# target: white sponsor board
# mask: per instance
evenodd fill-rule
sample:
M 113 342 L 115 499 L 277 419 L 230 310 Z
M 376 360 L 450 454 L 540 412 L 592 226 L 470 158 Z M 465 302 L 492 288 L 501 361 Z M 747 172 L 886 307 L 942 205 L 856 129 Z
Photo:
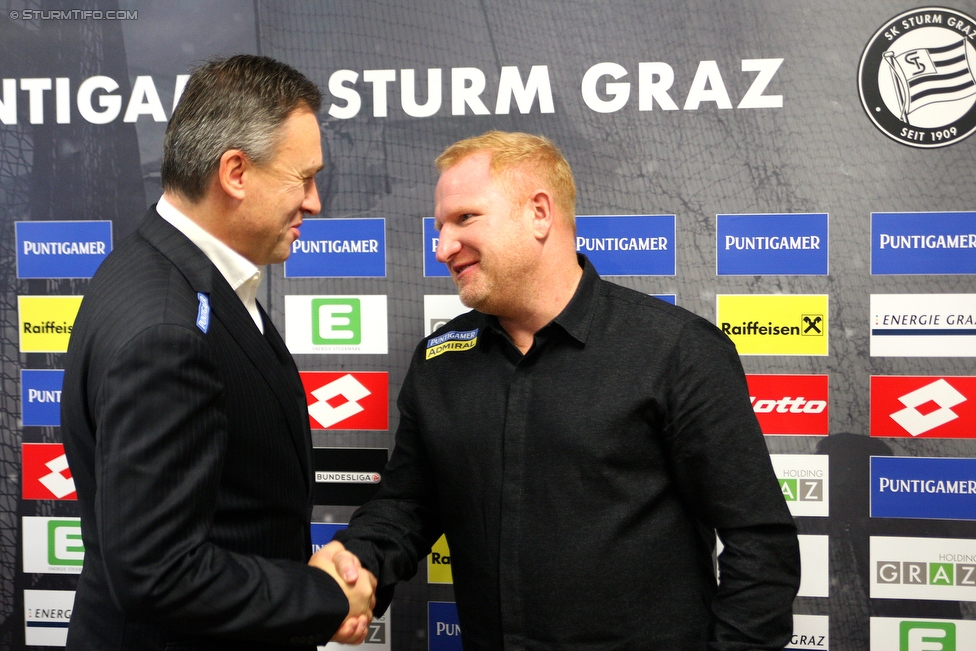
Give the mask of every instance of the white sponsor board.
M 472 309 L 464 306 L 457 294 L 452 295 L 424 295 L 424 337 L 429 336 L 437 329 L 459 315 L 467 312 Z
M 387 295 L 335 296 L 285 295 L 285 338 L 288 349 L 294 354 L 388 354 L 387 324 Z
M 66 645 L 67 632 L 75 595 L 75 591 L 59 590 L 24 590 L 25 636 L 26 646 L 58 646 L 62 647 Z
M 80 574 L 84 557 L 84 549 L 81 538 L 80 517 L 40 517 L 24 516 L 23 521 L 23 572 L 31 573 Z
M 976 601 L 976 540 L 935 538 L 871 536 L 870 543 L 871 598 Z
M 382 617 L 374 618 L 370 624 L 368 633 L 362 645 L 356 646 L 342 644 L 334 642 L 330 642 L 326 645 L 317 647 L 318 651 L 339 651 L 345 649 L 359 649 L 359 651 L 391 651 L 391 634 L 389 625 L 390 619 L 390 611 L 389 607 Z
M 829 544 L 827 535 L 798 535 L 801 560 L 801 577 L 798 596 L 805 597 L 829 597 Z
M 790 642 L 784 649 L 789 650 L 800 650 L 805 651 L 810 650 L 825 651 L 829 650 L 829 617 L 820 615 L 795 615 L 793 617 L 793 634 Z
M 829 497 L 828 456 L 809 454 L 770 454 L 771 461 L 782 492 L 792 515 L 798 516 L 829 517 Z
M 872 294 L 870 298 L 870 355 L 894 357 L 976 357 L 976 294 Z
M 966 620 L 948 620 L 912 618 L 870 617 L 870 651 L 976 651 L 976 621 Z

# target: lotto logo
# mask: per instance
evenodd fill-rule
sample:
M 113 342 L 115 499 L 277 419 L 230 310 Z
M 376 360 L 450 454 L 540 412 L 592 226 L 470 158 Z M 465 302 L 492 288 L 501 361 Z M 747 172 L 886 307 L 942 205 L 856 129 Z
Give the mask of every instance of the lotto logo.
M 751 374 L 746 376 L 752 405 L 763 434 L 768 435 L 803 435 L 826 436 L 829 430 L 828 389 L 828 375 L 767 375 Z
M 361 430 L 388 430 L 388 374 L 384 372 L 361 372 L 349 373 L 327 372 L 301 372 L 301 378 L 306 393 L 311 429 Z
M 976 376 L 892 376 L 871 376 L 871 436 L 943 438 L 976 438 Z
M 57 499 L 76 500 L 76 495 L 74 482 L 69 469 L 63 446 L 58 444 L 23 443 L 22 448 L 23 486 L 22 495 L 24 499 L 39 500 Z

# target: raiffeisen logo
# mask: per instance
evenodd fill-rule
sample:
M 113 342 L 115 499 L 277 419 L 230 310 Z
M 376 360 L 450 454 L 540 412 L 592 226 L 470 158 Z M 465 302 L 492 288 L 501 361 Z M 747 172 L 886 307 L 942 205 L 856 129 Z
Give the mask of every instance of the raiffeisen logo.
M 829 430 L 828 391 L 828 375 L 772 375 L 750 374 L 746 376 L 751 403 L 764 435 L 799 435 L 826 436 Z
M 976 621 L 885 617 L 871 617 L 870 626 L 871 651 L 976 651 Z
M 451 566 L 451 559 L 450 550 L 445 536 L 443 534 L 431 548 L 431 553 L 427 556 L 428 583 L 433 584 L 453 584 L 453 578 Z
M 824 356 L 828 354 L 828 295 L 717 295 L 717 325 L 735 344 L 740 355 L 811 355 Z
M 976 376 L 871 376 L 870 435 L 878 437 L 947 438 L 976 438 Z
M 970 601 L 976 601 L 976 540 L 960 539 L 872 536 L 870 540 L 871 598 Z
M 83 296 L 53 296 L 43 295 L 41 296 L 18 296 L 19 333 L 20 337 L 20 352 L 66 352 L 69 339 Z

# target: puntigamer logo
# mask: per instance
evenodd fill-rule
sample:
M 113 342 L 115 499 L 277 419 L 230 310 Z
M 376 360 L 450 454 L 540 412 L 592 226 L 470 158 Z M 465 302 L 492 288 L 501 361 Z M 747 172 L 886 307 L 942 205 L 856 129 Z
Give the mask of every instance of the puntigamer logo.
M 322 354 L 387 354 L 387 296 L 285 296 L 286 343 L 291 353 Z
M 971 16 L 944 7 L 925 7 L 908 11 L 889 20 L 870 39 L 862 55 L 858 76 L 862 105 L 875 126 L 889 137 L 905 145 L 922 148 L 944 147 L 962 140 L 976 130 L 976 78 L 973 73 L 976 62 L 976 22 Z
M 976 540 L 958 539 L 872 536 L 870 540 L 871 598 L 972 601 L 976 601 Z
M 717 319 L 719 328 L 733 340 L 740 355 L 828 355 L 828 297 L 824 295 L 717 295 Z

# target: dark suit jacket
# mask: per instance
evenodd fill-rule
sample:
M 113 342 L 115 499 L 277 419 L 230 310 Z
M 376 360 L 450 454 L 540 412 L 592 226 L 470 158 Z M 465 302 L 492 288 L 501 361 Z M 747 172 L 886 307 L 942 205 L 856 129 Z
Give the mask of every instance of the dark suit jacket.
M 310 554 L 311 444 L 305 397 L 296 366 L 268 317 L 263 337 L 238 297 L 207 256 L 151 208 L 138 230 L 106 259 L 91 281 L 75 323 L 66 360 L 62 400 L 62 434 L 79 501 L 85 556 L 69 628 L 67 648 L 89 651 L 108 649 L 269 649 L 275 644 L 325 643 L 348 613 L 348 602 L 336 582 L 324 572 L 305 564 Z M 201 309 L 199 294 L 207 295 L 211 307 L 206 332 L 197 324 Z

